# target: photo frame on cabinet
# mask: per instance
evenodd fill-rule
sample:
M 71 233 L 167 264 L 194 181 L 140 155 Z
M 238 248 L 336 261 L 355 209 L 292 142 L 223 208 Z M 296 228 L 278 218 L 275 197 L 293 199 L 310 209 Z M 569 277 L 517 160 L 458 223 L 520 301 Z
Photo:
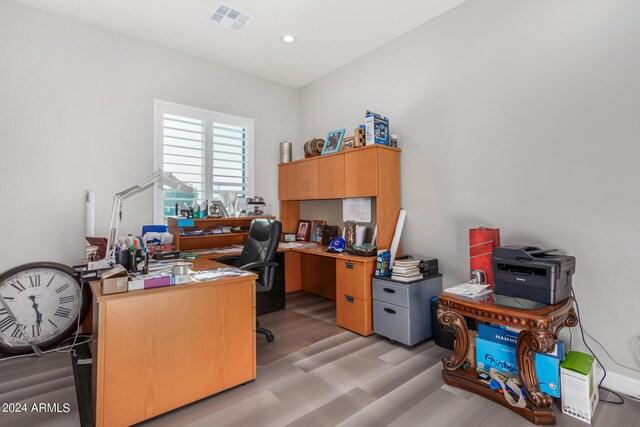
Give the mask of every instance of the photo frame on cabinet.
M 340 151 L 345 132 L 345 129 L 338 130 L 332 131 L 328 133 L 321 153 L 322 155 L 327 154 L 335 153 Z

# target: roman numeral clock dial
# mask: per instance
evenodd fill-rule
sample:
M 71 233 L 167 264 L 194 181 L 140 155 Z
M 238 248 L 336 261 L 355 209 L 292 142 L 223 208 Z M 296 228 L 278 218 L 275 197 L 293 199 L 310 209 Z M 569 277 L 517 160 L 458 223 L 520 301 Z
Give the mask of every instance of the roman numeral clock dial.
M 76 331 L 79 315 L 80 321 L 84 320 L 90 303 L 90 292 L 88 286 L 82 287 L 72 273 L 69 267 L 55 263 L 31 263 L 14 268 L 0 275 L 0 352 L 13 353 L 32 353 L 31 343 L 43 349 L 56 345 Z

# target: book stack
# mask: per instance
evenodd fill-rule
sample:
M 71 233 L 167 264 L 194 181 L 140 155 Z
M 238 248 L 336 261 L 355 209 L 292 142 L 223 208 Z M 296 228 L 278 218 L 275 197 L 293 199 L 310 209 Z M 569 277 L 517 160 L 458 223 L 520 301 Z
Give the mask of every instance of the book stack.
M 403 259 L 401 260 L 395 260 L 392 271 L 391 279 L 402 282 L 410 282 L 422 279 L 423 275 L 419 267 L 421 260 L 415 259 Z

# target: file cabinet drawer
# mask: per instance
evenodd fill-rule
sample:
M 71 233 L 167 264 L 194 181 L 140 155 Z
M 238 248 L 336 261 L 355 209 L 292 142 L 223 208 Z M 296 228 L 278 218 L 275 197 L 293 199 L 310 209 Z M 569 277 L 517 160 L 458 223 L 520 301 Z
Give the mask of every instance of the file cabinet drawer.
M 410 302 L 409 287 L 400 284 L 396 284 L 374 278 L 372 286 L 373 288 L 373 299 L 379 301 L 388 303 L 406 308 L 410 308 Z
M 339 293 L 336 293 L 336 321 L 337 325 L 362 335 L 366 336 L 373 334 L 372 326 L 371 301 L 367 301 Z
M 411 311 L 408 309 L 374 300 L 373 305 L 373 311 L 374 331 L 378 334 L 407 345 L 413 345 L 410 338 L 411 330 L 416 328 L 417 325 L 411 325 L 412 320 Z
M 369 300 L 371 297 L 371 276 L 372 272 L 368 271 L 366 266 L 370 265 L 362 262 L 340 259 L 336 260 L 336 292 L 363 300 Z

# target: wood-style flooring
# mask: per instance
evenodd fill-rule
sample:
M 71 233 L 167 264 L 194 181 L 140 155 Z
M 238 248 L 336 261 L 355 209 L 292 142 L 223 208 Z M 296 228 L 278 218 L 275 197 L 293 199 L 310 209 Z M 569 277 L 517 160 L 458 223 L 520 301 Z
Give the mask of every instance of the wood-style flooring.
M 288 295 L 286 310 L 260 316 L 261 325 L 272 330 L 277 339 L 270 344 L 259 334 L 257 350 L 258 367 L 256 380 L 148 421 L 141 425 L 149 427 L 180 426 L 198 427 L 227 426 L 411 426 L 533 426 L 529 422 L 507 409 L 473 394 L 444 385 L 441 375 L 441 358 L 449 352 L 428 341 L 411 348 L 392 344 L 380 336 L 363 337 L 335 326 L 335 304 L 331 301 L 303 293 Z M 69 355 L 52 353 L 38 359 L 32 358 L 0 361 L 0 402 L 49 402 L 70 403 L 72 411 L 67 414 L 0 414 L 0 426 L 79 426 L 78 412 Z M 640 403 L 628 400 L 621 406 L 599 403 L 593 426 L 640 426 Z M 583 427 L 587 425 L 565 415 L 557 408 L 557 425 Z

